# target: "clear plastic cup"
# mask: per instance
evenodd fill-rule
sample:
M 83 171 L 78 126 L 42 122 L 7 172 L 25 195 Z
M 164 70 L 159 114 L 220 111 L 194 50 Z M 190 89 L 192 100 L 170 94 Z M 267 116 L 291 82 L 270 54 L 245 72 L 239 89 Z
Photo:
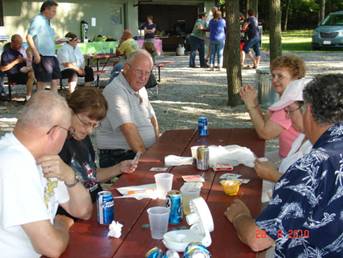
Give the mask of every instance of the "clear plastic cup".
M 181 191 L 182 199 L 182 204 L 183 212 L 185 216 L 189 214 L 190 214 L 190 205 L 189 205 L 191 200 L 200 196 L 201 187 L 197 187 L 195 184 L 187 184 L 187 183 L 183 185 L 180 190 Z
M 152 238 L 155 239 L 163 239 L 163 235 L 168 231 L 168 224 L 170 212 L 170 208 L 159 206 L 155 206 L 157 207 L 152 207 L 147 210 Z
M 156 188 L 158 193 L 158 197 L 162 199 L 165 199 L 168 192 L 172 190 L 173 176 L 173 174 L 169 173 L 157 173 L 159 174 L 155 174 L 155 176 Z

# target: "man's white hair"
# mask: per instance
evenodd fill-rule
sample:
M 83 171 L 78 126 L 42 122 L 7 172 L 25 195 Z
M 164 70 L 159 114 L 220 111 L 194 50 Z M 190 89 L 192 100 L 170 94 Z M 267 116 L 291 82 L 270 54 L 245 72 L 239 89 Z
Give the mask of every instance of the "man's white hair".
M 59 124 L 67 119 L 70 119 L 71 115 L 71 111 L 67 104 L 66 100 L 61 96 L 51 91 L 39 91 L 33 95 L 23 109 L 21 114 L 17 122 L 17 126 L 24 128 L 49 128 L 55 125 Z
M 130 55 L 126 62 L 127 64 L 131 64 L 135 62 L 138 59 L 142 58 L 146 58 L 150 61 L 151 65 L 152 68 L 153 64 L 153 60 L 150 53 L 147 51 L 143 49 L 138 49 L 140 50 L 137 50 Z

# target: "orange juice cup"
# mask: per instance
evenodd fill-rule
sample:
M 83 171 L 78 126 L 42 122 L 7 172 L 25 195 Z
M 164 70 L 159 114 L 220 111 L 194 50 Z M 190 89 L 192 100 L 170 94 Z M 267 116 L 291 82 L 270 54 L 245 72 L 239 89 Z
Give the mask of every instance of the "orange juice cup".
M 239 180 L 223 180 L 219 182 L 223 187 L 225 194 L 229 195 L 230 196 L 235 196 L 237 195 L 239 191 L 240 185 L 241 184 Z

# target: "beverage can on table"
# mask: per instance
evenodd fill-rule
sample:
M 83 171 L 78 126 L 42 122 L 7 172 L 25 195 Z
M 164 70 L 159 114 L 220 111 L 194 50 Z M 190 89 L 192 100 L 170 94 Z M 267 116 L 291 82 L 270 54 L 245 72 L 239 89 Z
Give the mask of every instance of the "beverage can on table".
M 197 154 L 196 163 L 197 169 L 202 170 L 208 170 L 209 168 L 209 148 L 206 146 L 199 146 L 197 149 Z
M 171 208 L 170 209 L 170 213 L 169 222 L 171 224 L 178 224 L 181 222 L 183 214 L 182 213 L 182 201 L 181 192 L 177 190 L 171 190 L 173 191 L 169 191 L 167 195 L 167 207 Z
M 190 243 L 186 248 L 184 252 L 184 258 L 210 258 L 211 256 L 211 255 L 207 248 L 201 244 L 199 243 Z
M 208 121 L 207 117 L 203 116 L 200 116 L 198 119 L 198 130 L 199 136 L 208 136 Z
M 114 200 L 111 192 L 109 191 L 102 191 L 98 193 L 97 206 L 97 219 L 99 224 L 111 224 L 114 218 Z
M 164 257 L 164 253 L 163 252 L 160 248 L 156 247 L 155 247 L 151 249 L 145 254 L 145 258 L 162 258 Z

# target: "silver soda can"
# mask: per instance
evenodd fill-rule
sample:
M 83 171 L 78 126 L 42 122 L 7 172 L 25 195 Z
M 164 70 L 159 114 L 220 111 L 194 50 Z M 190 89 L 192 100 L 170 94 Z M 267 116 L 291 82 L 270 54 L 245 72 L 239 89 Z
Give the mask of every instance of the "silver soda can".
M 197 154 L 196 163 L 197 169 L 202 170 L 208 170 L 209 168 L 209 148 L 206 146 L 199 146 L 197 149 Z

